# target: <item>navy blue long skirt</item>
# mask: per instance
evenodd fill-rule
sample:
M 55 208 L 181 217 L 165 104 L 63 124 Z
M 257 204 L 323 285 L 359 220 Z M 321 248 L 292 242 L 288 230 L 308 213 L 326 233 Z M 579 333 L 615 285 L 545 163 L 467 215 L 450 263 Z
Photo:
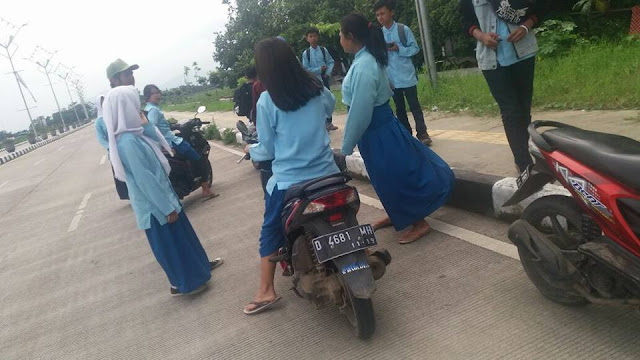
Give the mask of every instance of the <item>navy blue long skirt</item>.
M 207 255 L 189 221 L 182 210 L 178 219 L 174 224 L 166 224 L 161 226 L 155 217 L 151 216 L 151 228 L 145 231 L 152 250 L 158 262 L 165 272 L 171 285 L 175 287 L 182 293 L 191 292 L 207 282 L 211 277 L 210 265 Z
M 358 144 L 359 149 L 373 186 L 396 230 L 401 230 L 424 218 L 442 206 L 448 199 L 453 187 L 455 179 L 454 175 L 448 164 L 435 153 L 412 136 L 401 124 L 396 118 L 390 106 L 386 103 L 374 109 L 371 123 Z

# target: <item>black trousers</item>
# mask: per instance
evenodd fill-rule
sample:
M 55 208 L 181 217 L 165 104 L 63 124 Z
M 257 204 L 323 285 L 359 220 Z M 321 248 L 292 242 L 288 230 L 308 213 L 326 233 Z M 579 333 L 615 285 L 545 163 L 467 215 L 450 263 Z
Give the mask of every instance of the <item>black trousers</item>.
M 328 89 L 330 90 L 330 77 L 328 76 L 322 76 L 323 85 Z M 332 124 L 332 117 L 330 117 L 326 119 L 326 123 L 328 124 Z
M 417 86 L 406 88 L 395 88 L 394 91 L 393 97 L 396 108 L 396 116 L 403 126 L 412 134 L 412 129 L 408 119 L 405 103 L 405 98 L 409 105 L 409 108 L 413 115 L 416 125 L 416 129 L 418 140 L 427 135 L 427 128 L 424 120 L 424 116 L 418 99 L 417 90 Z
M 128 189 L 126 183 L 119 180 L 116 177 L 112 166 L 112 171 L 115 184 L 116 190 L 120 199 L 123 200 L 129 200 Z
M 508 142 L 518 168 L 522 171 L 532 162 L 528 149 L 528 143 L 529 135 L 527 129 L 531 121 L 531 112 L 535 63 L 535 57 L 504 67 L 499 66 L 494 70 L 485 70 L 483 73 L 492 94 L 500 109 L 503 124 Z

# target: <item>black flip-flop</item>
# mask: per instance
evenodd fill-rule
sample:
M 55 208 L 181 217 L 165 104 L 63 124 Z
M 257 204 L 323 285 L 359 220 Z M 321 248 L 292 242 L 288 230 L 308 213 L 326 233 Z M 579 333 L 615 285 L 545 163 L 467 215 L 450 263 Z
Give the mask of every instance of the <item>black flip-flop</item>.
M 261 312 L 267 309 L 272 305 L 276 303 L 281 300 L 281 299 L 280 295 L 273 300 L 272 301 L 268 301 L 258 302 L 252 301 L 248 304 L 256 306 L 253 310 L 249 310 L 249 311 L 245 309 L 242 311 L 247 315 L 253 315 Z
M 205 202 L 212 199 L 217 197 L 221 195 L 218 193 L 214 193 L 212 194 L 207 196 L 202 199 L 202 202 Z

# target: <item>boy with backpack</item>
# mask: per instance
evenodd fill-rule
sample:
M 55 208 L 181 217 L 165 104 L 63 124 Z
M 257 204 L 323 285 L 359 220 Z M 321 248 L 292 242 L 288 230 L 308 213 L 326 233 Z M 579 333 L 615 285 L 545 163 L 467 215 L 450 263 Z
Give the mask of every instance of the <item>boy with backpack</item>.
M 428 133 L 422 110 L 417 94 L 417 77 L 415 68 L 412 62 L 411 57 L 417 54 L 420 50 L 411 29 L 403 24 L 397 23 L 393 20 L 395 4 L 394 0 L 380 0 L 375 4 L 374 9 L 377 21 L 381 24 L 383 32 L 388 48 L 388 74 L 394 93 L 393 97 L 396 108 L 396 115 L 401 123 L 412 133 L 412 129 L 407 116 L 405 104 L 405 97 L 413 115 L 416 125 L 417 139 L 429 147 L 433 142 Z
M 244 116 L 248 118 L 250 122 L 255 123 L 255 116 L 252 116 L 253 98 L 253 85 L 257 78 L 257 74 L 255 66 L 251 66 L 246 69 L 245 74 L 247 81 L 235 90 L 233 98 L 234 104 L 234 109 L 237 116 Z
M 305 34 L 305 37 L 311 46 L 302 53 L 301 57 L 303 68 L 312 73 L 320 80 L 321 80 L 326 88 L 330 90 L 330 79 L 334 64 L 334 60 L 331 56 L 326 48 L 318 45 L 319 37 L 319 30 L 315 27 L 310 27 Z M 327 120 L 327 130 L 331 131 L 338 129 L 337 127 L 332 124 L 332 119 L 330 116 Z

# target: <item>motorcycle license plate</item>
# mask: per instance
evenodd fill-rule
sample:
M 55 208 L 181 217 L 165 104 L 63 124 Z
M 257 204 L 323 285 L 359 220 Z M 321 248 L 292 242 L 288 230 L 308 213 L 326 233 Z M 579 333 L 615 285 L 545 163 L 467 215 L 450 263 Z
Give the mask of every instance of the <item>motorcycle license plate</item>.
M 323 235 L 312 240 L 314 250 L 319 263 L 322 263 L 335 258 L 360 250 L 377 245 L 377 241 L 371 224 L 365 224 L 329 234 Z
M 522 187 L 529 178 L 531 174 L 531 171 L 532 165 L 529 165 L 521 174 L 516 180 L 516 184 L 519 190 Z

